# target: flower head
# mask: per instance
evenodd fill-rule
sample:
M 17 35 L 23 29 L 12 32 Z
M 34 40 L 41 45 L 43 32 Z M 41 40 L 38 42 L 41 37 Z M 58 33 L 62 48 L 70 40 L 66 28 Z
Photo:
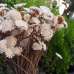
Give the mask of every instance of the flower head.
M 44 40 L 48 41 L 52 38 L 53 34 L 54 33 L 52 29 L 51 29 L 49 24 L 42 24 L 41 29 L 41 34 L 44 38 Z
M 18 10 L 13 9 L 9 11 L 6 15 L 6 16 L 15 21 L 17 20 L 21 20 L 22 18 L 20 12 L 16 11 Z
M 45 52 L 46 48 L 46 44 L 44 42 L 40 42 L 40 40 L 38 44 L 37 42 L 33 43 L 32 47 L 33 49 L 34 50 L 44 50 Z
M 3 20 L 0 26 L 1 26 L 1 31 L 5 33 L 5 32 L 10 31 L 11 31 L 15 28 L 14 25 L 14 24 L 12 20 Z
M 17 43 L 17 39 L 13 36 L 9 36 L 6 38 L 7 42 L 7 47 L 15 47 L 16 43 Z
M 22 20 L 16 20 L 15 23 L 16 27 L 22 30 L 27 30 L 28 29 L 28 25 L 27 22 L 26 22 Z

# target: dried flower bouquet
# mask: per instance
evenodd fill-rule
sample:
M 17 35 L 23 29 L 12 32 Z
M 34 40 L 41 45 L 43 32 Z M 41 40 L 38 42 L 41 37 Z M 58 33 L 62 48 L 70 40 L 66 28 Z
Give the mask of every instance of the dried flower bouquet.
M 45 52 L 47 51 L 48 47 L 47 48 L 48 44 L 48 43 L 51 39 L 55 33 L 57 31 L 62 28 L 67 28 L 67 24 L 63 16 L 55 16 L 48 7 L 43 6 L 37 7 L 33 6 L 28 8 L 24 7 L 24 4 L 18 4 L 14 5 L 14 9 L 13 7 L 9 8 L 8 8 L 6 4 L 0 4 L 0 54 L 4 54 L 6 58 L 7 63 L 10 63 L 11 68 L 13 64 L 14 69 L 16 73 L 17 74 L 38 74 L 38 70 L 37 68 L 39 61 L 41 57 L 44 53 Z

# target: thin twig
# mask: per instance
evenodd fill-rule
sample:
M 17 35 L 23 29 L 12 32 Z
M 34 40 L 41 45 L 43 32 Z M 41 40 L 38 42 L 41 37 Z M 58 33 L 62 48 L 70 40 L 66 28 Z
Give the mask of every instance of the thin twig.
M 15 65 L 20 69 L 26 74 L 27 74 L 29 73 L 22 68 L 22 67 L 17 64 L 12 60 L 11 60 L 14 65 Z
M 27 60 L 31 65 L 33 69 L 33 74 L 37 73 L 36 72 L 35 67 L 32 62 L 31 60 L 30 60 L 25 56 L 21 54 L 21 56 Z

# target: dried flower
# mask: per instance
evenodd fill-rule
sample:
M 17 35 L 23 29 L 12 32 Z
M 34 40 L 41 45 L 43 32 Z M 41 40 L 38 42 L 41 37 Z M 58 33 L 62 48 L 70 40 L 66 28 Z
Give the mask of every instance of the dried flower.
M 0 27 L 1 25 L 1 31 L 5 33 L 5 32 L 10 31 L 14 29 L 14 22 L 13 24 L 12 20 L 5 20 L 1 23 Z
M 13 9 L 9 11 L 6 16 L 15 21 L 17 20 L 21 20 L 22 18 L 20 12 L 16 11 L 18 10 Z
M 33 47 L 32 45 L 33 50 L 42 50 L 42 46 L 38 43 L 37 42 L 33 43 Z
M 7 47 L 14 47 L 16 45 L 17 41 L 17 39 L 13 36 L 9 36 L 6 38 L 7 42 Z
M 35 42 L 35 44 L 34 42 L 32 46 L 33 50 L 44 50 L 45 52 L 46 48 L 46 44 L 43 43 L 45 42 L 38 42 L 40 43 Z
M 44 23 L 43 25 L 42 23 L 41 30 L 41 34 L 44 38 L 44 40 L 48 41 L 52 38 L 53 34 L 54 33 L 52 29 L 51 29 L 49 24 Z
M 22 20 L 17 20 L 16 19 L 15 24 L 19 29 L 23 30 L 27 30 L 28 29 L 28 25 L 27 22 L 26 22 Z
M 47 7 L 43 6 L 37 7 L 33 6 L 29 8 L 24 8 L 23 5 L 24 7 L 24 3 L 19 4 L 14 5 L 15 7 L 8 10 L 7 11 L 6 8 L 8 7 L 6 7 L 2 5 L 1 5 L 0 9 L 1 13 L 0 14 L 1 14 L 0 21 L 0 29 L 1 33 L 5 35 L 5 37 L 2 37 L 5 39 L 1 40 L 0 41 L 0 54 L 5 53 L 6 57 L 8 58 L 12 58 L 16 55 L 20 56 L 21 55 L 23 50 L 22 48 L 27 49 L 28 47 L 28 43 L 31 43 L 29 42 L 31 38 L 33 42 L 33 43 L 31 47 L 35 52 L 35 50 L 46 51 L 47 49 L 47 47 L 45 42 L 51 40 L 51 39 L 53 36 L 57 28 L 58 29 L 59 29 L 63 27 L 67 27 L 67 23 L 66 22 L 62 16 L 54 16 L 50 9 Z M 61 59 L 62 59 L 62 56 L 60 54 L 56 53 L 57 56 Z M 10 36 L 7 37 L 8 33 L 11 33 Z M 20 9 L 19 10 L 18 12 L 16 9 L 14 9 L 16 8 Z M 19 40 L 19 44 L 17 43 L 18 41 L 16 40 Z M 6 10 L 6 11 L 7 12 L 4 11 Z M 5 14 L 3 13 L 5 12 Z
M 13 58 L 14 55 L 15 57 L 14 53 L 13 53 L 11 48 L 7 48 L 6 47 L 5 52 L 6 57 L 11 58 Z

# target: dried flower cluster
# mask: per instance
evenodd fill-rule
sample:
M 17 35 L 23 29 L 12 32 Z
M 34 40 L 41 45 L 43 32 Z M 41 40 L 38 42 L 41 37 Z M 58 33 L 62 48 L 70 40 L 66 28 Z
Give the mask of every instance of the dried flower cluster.
M 0 51 L 1 55 L 3 53 L 7 56 L 5 57 L 11 58 L 16 55 L 19 55 L 17 56 L 21 55 L 22 51 L 23 51 L 23 47 L 19 46 L 21 45 L 24 46 L 28 45 L 27 43 L 27 39 L 25 39 L 25 37 L 29 37 L 30 38 L 32 42 L 31 43 L 31 48 L 29 48 L 36 51 L 37 50 L 42 50 L 46 51 L 47 47 L 46 45 L 49 40 L 51 40 L 51 39 L 56 31 L 60 29 L 60 28 L 67 27 L 67 24 L 62 16 L 56 16 L 51 12 L 49 8 L 44 6 L 37 7 L 31 6 L 33 7 L 27 8 L 23 7 L 24 4 L 18 4 L 13 6 L 16 8 L 12 8 L 10 9 L 5 6 L 7 5 L 4 5 L 0 4 L 0 34 L 1 32 L 0 41 Z M 23 33 L 23 38 L 21 41 L 21 37 L 18 41 L 17 37 L 22 33 Z M 1 36 L 3 35 L 7 35 L 5 37 Z M 19 40 L 19 44 L 18 43 Z

